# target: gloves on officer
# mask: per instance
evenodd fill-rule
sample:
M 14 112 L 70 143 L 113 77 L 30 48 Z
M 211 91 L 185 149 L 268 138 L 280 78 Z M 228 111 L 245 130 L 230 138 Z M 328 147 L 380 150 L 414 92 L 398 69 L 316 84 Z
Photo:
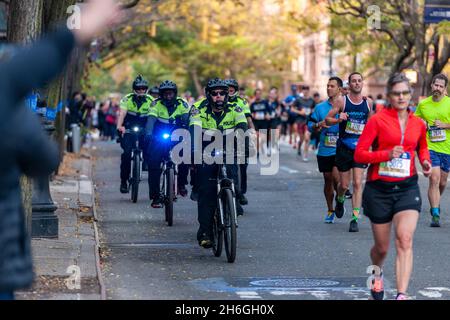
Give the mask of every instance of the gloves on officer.
M 179 115 L 175 117 L 175 124 L 180 127 L 188 127 L 189 123 L 189 114 L 187 113 L 185 114 Z

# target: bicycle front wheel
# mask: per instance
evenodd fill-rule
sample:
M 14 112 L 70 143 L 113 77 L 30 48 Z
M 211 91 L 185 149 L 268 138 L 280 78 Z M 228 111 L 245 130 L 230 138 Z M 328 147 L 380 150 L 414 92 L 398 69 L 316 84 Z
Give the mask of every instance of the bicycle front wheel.
M 168 226 L 172 226 L 173 224 L 173 214 L 174 192 L 174 170 L 175 169 L 171 168 L 167 170 L 165 176 L 166 181 L 164 182 L 166 183 L 165 188 L 165 213 L 166 219 Z
M 132 165 L 132 169 L 131 190 L 131 199 L 133 203 L 136 203 L 138 199 L 138 194 L 140 178 L 141 172 L 140 171 L 141 169 L 139 156 L 135 154 L 133 157 Z
M 222 253 L 223 243 L 223 229 L 221 225 L 220 218 L 220 217 L 217 211 L 214 215 L 213 226 L 213 235 L 214 237 L 213 252 L 216 257 L 220 257 Z
M 236 222 L 236 214 L 234 202 L 234 198 L 231 190 L 225 189 L 221 199 L 224 212 L 224 238 L 225 248 L 227 259 L 229 263 L 234 263 L 236 256 L 237 237 Z

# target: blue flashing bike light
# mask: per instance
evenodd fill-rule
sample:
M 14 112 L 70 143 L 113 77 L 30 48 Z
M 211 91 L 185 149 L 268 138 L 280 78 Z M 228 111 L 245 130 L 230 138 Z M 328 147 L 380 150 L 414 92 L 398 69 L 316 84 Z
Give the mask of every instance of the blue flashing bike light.
M 164 133 L 162 137 L 164 137 L 162 138 L 166 140 L 170 138 L 170 134 L 166 133 Z

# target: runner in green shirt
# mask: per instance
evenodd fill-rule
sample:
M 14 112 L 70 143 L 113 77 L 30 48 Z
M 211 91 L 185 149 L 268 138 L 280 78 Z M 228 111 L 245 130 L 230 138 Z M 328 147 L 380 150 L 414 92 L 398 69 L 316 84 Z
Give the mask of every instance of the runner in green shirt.
M 431 85 L 432 95 L 419 103 L 415 114 L 426 122 L 428 130 L 427 140 L 433 167 L 429 182 L 428 196 L 431 208 L 430 211 L 432 218 L 431 227 L 440 227 L 440 198 L 445 190 L 450 169 L 450 98 L 446 96 L 448 84 L 448 77 L 443 74 L 439 74 L 434 77 Z

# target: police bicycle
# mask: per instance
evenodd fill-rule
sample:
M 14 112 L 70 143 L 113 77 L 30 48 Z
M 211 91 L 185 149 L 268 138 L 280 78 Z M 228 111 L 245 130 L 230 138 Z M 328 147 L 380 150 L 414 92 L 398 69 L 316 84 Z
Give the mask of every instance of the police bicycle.
M 131 202 L 136 203 L 138 199 L 139 185 L 142 178 L 143 156 L 143 151 L 139 145 L 139 140 L 143 133 L 143 128 L 138 126 L 134 126 L 130 129 L 125 130 L 125 134 L 129 134 L 133 135 L 135 139 L 134 138 L 135 143 L 132 149 L 131 160 L 131 176 L 129 180 L 129 183 L 131 191 Z M 120 142 L 123 137 L 119 135 L 117 142 Z
M 173 131 L 178 128 L 187 128 L 188 119 L 182 116 L 170 121 L 171 126 L 170 130 L 164 130 L 158 137 L 166 149 L 162 161 L 162 174 L 161 185 L 163 204 L 165 211 L 165 220 L 169 226 L 173 226 L 173 220 L 174 202 L 176 201 L 177 189 L 178 167 L 172 158 L 172 149 L 174 145 L 178 143 L 178 141 L 172 141 L 171 139 Z
M 222 253 L 223 245 L 224 245 L 228 263 L 233 263 L 236 257 L 237 237 L 237 229 L 238 225 L 237 220 L 236 197 L 235 186 L 233 181 L 227 174 L 226 164 L 222 163 L 218 163 L 217 186 L 217 205 L 213 220 L 213 235 L 214 239 L 212 249 L 215 256 L 220 257 Z M 215 151 L 216 157 L 223 156 L 225 163 L 226 152 L 220 151 Z

